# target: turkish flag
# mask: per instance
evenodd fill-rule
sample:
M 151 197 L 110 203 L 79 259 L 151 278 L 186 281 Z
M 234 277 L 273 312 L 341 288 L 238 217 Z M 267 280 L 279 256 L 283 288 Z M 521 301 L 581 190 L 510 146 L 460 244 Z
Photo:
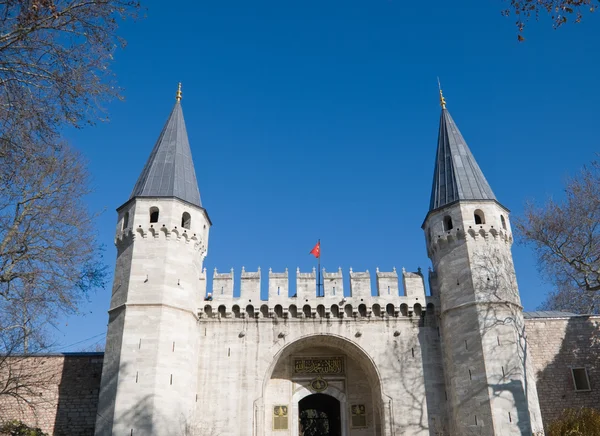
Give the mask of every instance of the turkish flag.
M 316 258 L 320 258 L 320 241 L 319 241 L 310 252 L 310 254 L 314 255 Z

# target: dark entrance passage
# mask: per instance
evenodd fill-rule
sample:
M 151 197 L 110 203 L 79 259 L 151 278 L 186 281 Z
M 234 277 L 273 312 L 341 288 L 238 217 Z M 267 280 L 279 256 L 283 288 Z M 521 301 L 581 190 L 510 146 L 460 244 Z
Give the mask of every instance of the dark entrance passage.
M 340 402 L 333 397 L 323 394 L 314 394 L 306 397 L 299 402 L 300 436 L 341 436 Z

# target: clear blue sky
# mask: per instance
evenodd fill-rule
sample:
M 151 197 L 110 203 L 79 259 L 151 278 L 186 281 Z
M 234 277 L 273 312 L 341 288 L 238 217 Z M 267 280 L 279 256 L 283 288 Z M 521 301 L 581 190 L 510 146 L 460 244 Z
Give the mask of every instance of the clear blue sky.
M 106 210 L 97 220 L 97 232 L 106 249 L 105 262 L 114 269 L 115 208 L 126 201 L 172 107 L 178 80 L 183 82 L 183 107 L 203 202 L 212 220 L 207 269 L 263 270 L 309 270 L 316 263 L 308 252 L 321 237 L 324 268 L 364 270 L 429 267 L 421 225 L 428 208 L 439 117 L 436 75 L 441 78 L 449 108 L 499 200 L 519 216 L 526 200 L 560 196 L 565 178 L 593 159 L 598 147 L 597 125 L 600 15 L 587 16 L 582 24 L 553 31 L 549 20 L 528 25 L 525 43 L 518 44 L 514 20 L 500 15 L 507 2 L 481 0 L 413 2 L 382 0 L 343 0 L 262 1 L 232 0 L 189 2 L 147 2 L 147 20 L 124 24 L 121 34 L 129 41 L 126 49 L 117 53 L 114 68 L 126 100 L 108 106 L 111 122 L 67 134 L 89 159 L 95 191 L 88 201 L 92 211 Z M 81 316 L 64 319 L 58 325 L 56 350 L 82 350 L 104 342 L 111 286 L 90 296 Z M 531 251 L 515 244 L 514 255 L 523 303 L 527 310 L 535 310 L 550 287 L 537 273 Z

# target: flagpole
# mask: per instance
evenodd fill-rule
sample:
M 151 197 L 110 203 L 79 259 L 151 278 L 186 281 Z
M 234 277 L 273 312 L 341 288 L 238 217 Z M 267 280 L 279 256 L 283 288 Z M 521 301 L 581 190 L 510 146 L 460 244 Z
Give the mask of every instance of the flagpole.
M 317 290 L 318 288 L 318 292 L 317 296 L 320 297 L 321 291 L 321 254 L 320 239 L 318 239 L 319 252 L 318 263 L 318 285 Z

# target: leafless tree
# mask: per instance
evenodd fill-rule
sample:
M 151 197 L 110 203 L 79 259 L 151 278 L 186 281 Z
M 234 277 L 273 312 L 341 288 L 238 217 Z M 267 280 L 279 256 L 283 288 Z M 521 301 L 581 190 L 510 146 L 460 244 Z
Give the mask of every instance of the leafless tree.
M 117 25 L 122 18 L 136 16 L 139 2 L 127 0 L 0 0 L 0 159 L 16 147 L 23 147 L 39 141 L 54 145 L 60 128 L 66 125 L 80 126 L 96 122 L 103 113 L 101 104 L 119 96 L 110 68 L 115 48 L 125 42 L 116 36 Z
M 532 19 L 539 20 L 541 14 L 545 14 L 549 16 L 553 23 L 553 27 L 556 29 L 562 26 L 571 20 L 576 23 L 580 23 L 583 17 L 586 12 L 593 13 L 600 5 L 600 0 L 504 0 L 509 3 L 508 7 L 503 11 L 503 15 L 509 17 L 513 16 L 516 17 L 516 25 L 518 29 L 518 37 L 519 41 L 524 41 L 523 33 L 526 23 Z
M 33 150 L 23 159 L 19 152 L 16 159 L 9 158 L 0 161 L 0 307 L 4 316 L 0 318 L 0 324 L 5 331 L 12 326 L 1 323 L 21 321 L 16 323 L 24 333 L 45 317 L 51 319 L 60 312 L 70 312 L 76 310 L 77 304 L 87 291 L 104 283 L 105 270 L 96 241 L 93 225 L 94 215 L 87 210 L 84 200 L 88 188 L 86 167 L 79 154 L 66 147 L 55 150 Z
M 597 295 L 600 290 L 600 162 L 593 162 L 568 182 L 565 189 L 565 199 L 560 201 L 550 199 L 541 207 L 528 204 L 523 218 L 517 220 L 516 225 L 522 241 L 526 244 L 532 246 L 537 256 L 539 268 L 544 277 L 556 286 L 556 292 L 550 296 L 547 307 L 575 310 L 581 310 L 581 301 L 590 303 L 587 311 L 597 310 Z M 579 299 L 577 303 L 560 308 L 560 301 Z
M 138 16 L 139 2 L 127 0 L 0 0 L 0 402 L 9 397 L 31 405 L 31 395 L 39 397 L 39 390 L 55 383 L 50 373 L 39 374 L 39 368 L 31 367 L 38 359 L 22 357 L 28 353 L 44 350 L 47 344 L 46 328 L 59 314 L 76 312 L 79 303 L 89 291 L 104 284 L 106 274 L 93 223 L 95 214 L 89 211 L 85 203 L 89 185 L 86 163 L 79 154 L 61 139 L 60 132 L 66 126 L 82 127 L 105 119 L 104 103 L 120 96 L 110 68 L 115 50 L 125 42 L 116 35 L 119 20 Z

